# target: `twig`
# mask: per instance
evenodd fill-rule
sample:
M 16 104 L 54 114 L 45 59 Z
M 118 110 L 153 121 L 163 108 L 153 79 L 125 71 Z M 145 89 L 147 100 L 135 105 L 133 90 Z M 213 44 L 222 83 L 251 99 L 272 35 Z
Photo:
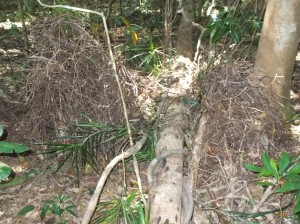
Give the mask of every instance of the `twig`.
M 98 182 L 93 195 L 90 201 L 86 210 L 81 224 L 88 224 L 94 212 L 98 202 L 99 197 L 102 191 L 107 178 L 112 170 L 116 165 L 116 164 L 125 159 L 131 156 L 136 153 L 141 149 L 145 142 L 147 138 L 147 134 L 144 134 L 141 140 L 140 140 L 133 146 L 129 148 L 126 152 L 122 153 L 114 158 L 106 167 L 101 176 L 101 177 Z
M 254 205 L 254 206 L 251 213 L 257 213 L 260 208 L 265 202 L 273 192 L 272 190 L 274 186 L 268 186 L 264 193 L 263 197 L 261 199 L 258 204 Z

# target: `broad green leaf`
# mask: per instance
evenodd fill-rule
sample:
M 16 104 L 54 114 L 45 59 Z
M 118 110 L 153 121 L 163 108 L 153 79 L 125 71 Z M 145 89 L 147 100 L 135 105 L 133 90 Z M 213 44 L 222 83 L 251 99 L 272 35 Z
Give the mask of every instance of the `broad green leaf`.
M 298 164 L 294 165 L 290 170 L 289 168 L 288 173 L 296 174 L 300 173 L 300 164 Z
M 64 210 L 64 209 L 61 208 L 58 204 L 54 203 L 52 204 L 54 213 L 55 214 L 59 216 L 61 216 L 63 214 Z
M 276 162 L 272 159 L 273 160 L 271 163 L 271 158 L 267 155 L 265 151 L 263 151 L 262 156 L 262 161 L 265 168 L 275 177 L 279 176 L 278 175 L 273 163 L 273 161 Z
M 296 204 L 293 210 L 294 215 L 295 214 L 300 212 L 300 203 L 299 203 L 297 204 Z
M 279 163 L 279 174 L 281 174 L 287 169 L 290 164 L 292 157 L 287 153 L 284 152 L 280 154 Z
M 283 193 L 290 192 L 298 190 L 300 190 L 300 183 L 296 183 L 286 182 L 282 185 L 282 187 L 275 191 L 278 193 Z
M 252 164 L 246 164 L 245 167 L 247 169 L 253 172 L 259 173 L 260 171 L 261 173 L 262 168 Z
M 74 208 L 77 206 L 73 205 L 71 206 L 67 206 L 65 209 L 66 211 L 76 217 L 77 217 L 77 215 L 75 211 L 74 212 Z
M 47 203 L 46 203 L 42 206 L 40 213 L 40 217 L 42 221 L 45 217 L 46 213 L 47 212 L 49 208 L 49 204 Z
M 35 206 L 33 205 L 28 205 L 24 207 L 14 216 L 17 217 L 18 217 L 26 214 L 34 210 L 35 208 Z
M 0 153 L 21 153 L 27 151 L 28 151 L 28 147 L 27 146 L 15 143 L 8 142 L 2 141 L 0 143 Z
M 272 169 L 276 171 L 276 176 L 278 176 L 278 168 L 276 163 L 274 159 L 272 157 L 270 160 L 271 167 L 274 168 Z
M 273 176 L 273 175 L 270 171 L 265 168 L 262 168 L 258 175 L 258 177 L 264 177 L 262 176 L 268 177 L 269 176 Z
M 235 29 L 231 28 L 231 31 L 230 29 L 229 33 L 231 37 L 235 43 L 240 43 L 241 42 L 241 38 L 240 35 Z
M 0 181 L 3 180 L 4 180 L 9 177 L 12 171 L 11 167 L 10 167 L 7 165 L 1 162 L 0 163 Z
M 220 41 L 223 36 L 229 31 L 229 29 L 228 25 L 224 22 L 221 22 L 217 24 L 217 27 L 211 39 L 212 43 L 214 44 Z
M 300 191 L 297 191 L 296 194 L 296 203 L 300 203 Z
M 300 182 L 300 175 L 298 174 L 288 173 L 288 175 L 287 175 L 283 178 L 289 182 L 294 182 L 295 183 Z

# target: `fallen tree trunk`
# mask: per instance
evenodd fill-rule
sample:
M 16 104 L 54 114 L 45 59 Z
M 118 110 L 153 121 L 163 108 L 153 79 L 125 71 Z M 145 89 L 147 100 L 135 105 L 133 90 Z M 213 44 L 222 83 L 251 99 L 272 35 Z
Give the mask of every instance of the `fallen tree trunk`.
M 183 178 L 183 167 L 184 155 L 187 155 L 189 150 L 186 147 L 189 143 L 188 135 L 190 130 L 189 124 L 190 119 L 189 110 L 184 102 L 186 92 L 190 89 L 193 79 L 193 63 L 188 57 L 178 56 L 173 71 L 173 77 L 178 75 L 177 81 L 170 86 L 162 109 L 163 119 L 159 124 L 160 130 L 159 139 L 156 146 L 156 159 L 151 162 L 148 169 L 148 174 L 150 186 L 150 223 L 182 223 L 187 224 L 190 222 L 193 211 L 193 206 L 192 191 L 188 185 L 188 177 Z M 182 210 L 182 204 L 184 209 Z
M 168 100 L 170 104 L 166 109 L 164 118 L 162 122 L 161 130 L 156 148 L 156 161 L 151 163 L 149 167 L 150 192 L 150 205 L 151 203 L 150 211 L 151 217 L 150 223 L 181 223 L 181 197 L 182 189 L 183 157 L 184 151 L 183 147 L 184 139 L 184 130 L 187 120 L 184 111 L 184 107 L 178 98 L 173 99 L 171 98 Z
M 172 78 L 163 107 L 163 118 L 159 125 L 160 129 L 160 133 L 156 147 L 156 159 L 150 163 L 148 171 L 150 186 L 149 196 L 150 198 L 150 223 L 182 223 L 187 224 L 190 222 L 193 211 L 193 200 L 191 191 L 187 184 L 189 178 L 183 176 L 183 166 L 184 156 L 188 152 L 185 147 L 187 130 L 189 130 L 189 117 L 188 110 L 183 102 L 183 98 L 191 87 L 193 79 L 194 67 L 190 59 L 193 55 L 192 36 L 193 29 L 192 24 L 193 17 L 192 0 L 187 0 L 181 3 L 180 10 L 182 16 L 177 37 L 177 51 L 178 55 L 172 70 L 171 77 Z

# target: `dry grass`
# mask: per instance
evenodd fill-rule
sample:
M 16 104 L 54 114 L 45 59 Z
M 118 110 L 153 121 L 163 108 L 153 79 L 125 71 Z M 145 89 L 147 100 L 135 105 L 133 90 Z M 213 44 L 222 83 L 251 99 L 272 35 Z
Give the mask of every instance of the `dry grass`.
M 29 131 L 28 136 L 35 136 L 35 140 L 43 140 L 48 139 L 57 135 L 52 128 L 65 127 L 69 123 L 78 122 L 84 120 L 91 120 L 108 124 L 121 124 L 124 120 L 117 84 L 113 75 L 107 51 L 104 46 L 93 39 L 86 30 L 86 24 L 77 19 L 66 16 L 47 18 L 32 27 L 31 37 L 34 43 L 34 53 L 30 55 L 26 70 L 28 74 L 26 78 L 28 113 L 26 122 L 23 128 Z M 136 103 L 137 91 L 136 85 L 130 72 L 120 65 L 119 69 L 126 101 L 131 118 L 135 118 L 138 116 Z
M 206 155 L 199 167 L 198 185 L 199 193 L 203 192 L 206 196 L 198 201 L 205 208 L 214 208 L 219 211 L 224 210 L 237 211 L 249 213 L 252 211 L 254 205 L 259 203 L 263 193 L 263 188 L 256 186 L 255 175 L 250 172 L 245 170 L 244 165 L 247 163 L 261 165 L 261 153 L 263 149 L 276 158 L 282 151 L 294 151 L 293 143 L 287 127 L 281 122 L 279 113 L 270 105 L 270 95 L 262 86 L 253 75 L 252 71 L 253 65 L 243 61 L 237 61 L 232 66 L 223 64 L 215 67 L 203 80 L 203 93 L 202 108 L 208 117 L 208 122 L 204 139 L 204 148 Z M 280 207 L 282 201 L 277 197 L 271 197 L 263 206 L 260 211 L 269 210 Z M 208 212 L 212 215 L 210 221 L 214 224 L 218 219 L 221 223 L 229 217 L 220 213 Z M 268 222 L 275 219 L 272 214 L 260 220 L 260 223 Z

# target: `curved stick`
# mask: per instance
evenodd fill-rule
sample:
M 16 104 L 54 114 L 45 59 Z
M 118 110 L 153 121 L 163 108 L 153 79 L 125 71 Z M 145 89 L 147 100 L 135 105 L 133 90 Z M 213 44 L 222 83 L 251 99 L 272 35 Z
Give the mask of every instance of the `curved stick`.
M 112 170 L 116 165 L 118 163 L 124 159 L 125 159 L 131 156 L 136 153 L 141 149 L 145 142 L 147 138 L 147 134 L 144 134 L 141 140 L 138 141 L 135 145 L 131 147 L 125 152 L 115 157 L 106 167 L 101 176 L 101 177 L 98 182 L 93 195 L 90 201 L 86 210 L 81 224 L 88 224 L 94 212 L 98 202 L 99 197 L 102 191 L 107 178 Z

